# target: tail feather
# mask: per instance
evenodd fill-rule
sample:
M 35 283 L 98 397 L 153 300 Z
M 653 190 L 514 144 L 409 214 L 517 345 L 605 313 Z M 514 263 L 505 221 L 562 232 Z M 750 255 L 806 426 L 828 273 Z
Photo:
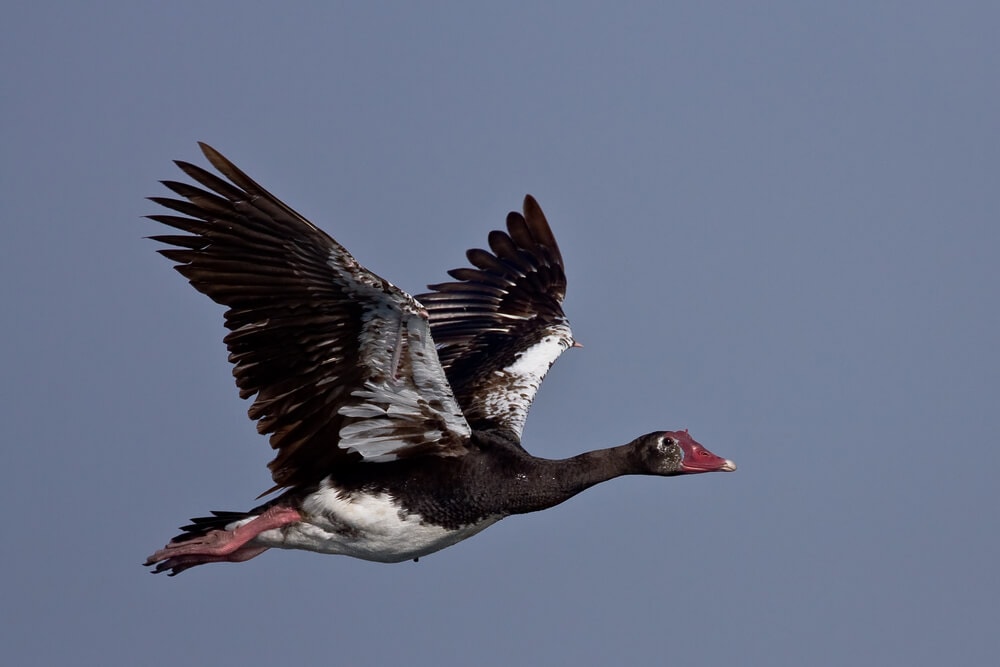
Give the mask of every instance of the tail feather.
M 257 515 L 259 511 L 253 510 L 249 512 L 223 511 L 211 511 L 212 516 L 190 518 L 191 524 L 179 527 L 183 532 L 170 539 L 171 543 L 183 542 L 192 538 L 203 536 L 213 530 L 225 530 L 229 524 Z

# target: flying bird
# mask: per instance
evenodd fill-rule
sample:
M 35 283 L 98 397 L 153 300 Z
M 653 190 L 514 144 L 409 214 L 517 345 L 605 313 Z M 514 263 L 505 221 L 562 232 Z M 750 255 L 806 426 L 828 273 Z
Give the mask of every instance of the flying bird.
M 271 548 L 299 549 L 382 562 L 412 561 L 466 539 L 507 516 L 549 508 L 598 483 L 631 473 L 662 476 L 735 470 L 735 464 L 706 450 L 684 430 L 647 433 L 626 444 L 558 460 L 535 457 L 522 448 L 521 437 L 528 409 L 543 378 L 558 356 L 576 343 L 561 306 L 567 287 L 562 256 L 544 213 L 532 196 L 525 196 L 522 213 L 508 213 L 505 231 L 490 231 L 487 249 L 468 250 L 469 267 L 450 270 L 451 281 L 429 286 L 430 292 L 414 297 L 361 266 L 343 246 L 255 182 L 209 145 L 199 144 L 206 158 L 224 178 L 184 161 L 175 163 L 196 184 L 162 181 L 177 196 L 150 198 L 172 212 L 147 217 L 184 233 L 151 237 L 169 247 L 159 250 L 196 289 L 225 307 L 226 344 L 241 398 L 254 398 L 248 412 L 277 454 L 269 464 L 274 486 L 262 495 L 281 493 L 246 512 L 216 512 L 196 519 L 143 564 L 173 575 L 206 562 L 243 562 Z

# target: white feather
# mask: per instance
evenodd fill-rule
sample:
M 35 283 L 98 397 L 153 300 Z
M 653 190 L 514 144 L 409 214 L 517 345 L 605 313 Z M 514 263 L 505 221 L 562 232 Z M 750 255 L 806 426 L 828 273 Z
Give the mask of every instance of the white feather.
M 495 372 L 499 381 L 491 384 L 491 393 L 483 399 L 483 406 L 486 417 L 505 421 L 520 435 L 527 417 L 527 413 L 536 392 L 549 369 L 562 352 L 569 348 L 574 341 L 570 328 L 563 323 L 549 327 L 549 333 L 538 342 L 518 354 L 514 362 L 503 369 Z
M 449 529 L 425 523 L 420 514 L 404 511 L 392 497 L 383 493 L 375 495 L 343 493 L 331 486 L 327 479 L 318 491 L 305 499 L 302 506 L 303 522 L 281 528 L 264 531 L 255 537 L 253 544 L 274 548 L 299 549 L 328 554 L 340 554 L 377 562 L 399 562 L 416 558 L 438 551 L 474 535 L 496 522 L 499 518 L 491 517 L 477 523 L 455 529 Z M 227 527 L 232 528 L 249 522 L 254 516 Z

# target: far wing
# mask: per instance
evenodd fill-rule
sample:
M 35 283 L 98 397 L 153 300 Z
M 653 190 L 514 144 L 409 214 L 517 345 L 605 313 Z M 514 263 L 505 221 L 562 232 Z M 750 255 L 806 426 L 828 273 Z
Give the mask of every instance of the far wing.
M 475 428 L 506 428 L 520 436 L 532 400 L 549 367 L 562 352 L 573 344 L 572 334 L 562 308 L 566 282 L 562 256 L 547 221 L 535 199 L 529 195 L 524 199 L 524 213 L 511 212 L 507 218 L 507 231 L 492 231 L 488 238 L 490 250 L 471 249 L 466 256 L 474 268 L 455 268 L 448 273 L 457 281 L 428 286 L 433 291 L 416 297 L 427 309 L 439 357 L 458 401 L 469 423 Z

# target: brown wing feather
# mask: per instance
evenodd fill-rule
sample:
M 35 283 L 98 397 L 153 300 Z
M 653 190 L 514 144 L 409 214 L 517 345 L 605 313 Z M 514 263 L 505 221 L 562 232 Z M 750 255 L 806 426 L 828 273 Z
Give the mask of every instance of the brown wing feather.
M 508 428 L 520 434 L 527 409 L 548 366 L 526 379 L 522 368 L 515 365 L 526 351 L 548 339 L 554 350 L 542 356 L 553 359 L 573 342 L 561 304 L 567 290 L 562 256 L 546 219 L 535 199 L 529 195 L 524 200 L 523 214 L 512 212 L 507 216 L 507 231 L 492 231 L 488 237 L 490 250 L 474 249 L 467 251 L 467 258 L 474 268 L 458 268 L 447 272 L 457 281 L 430 285 L 433 291 L 416 297 L 427 308 L 439 356 L 458 400 L 470 424 L 479 428 Z
M 248 413 L 278 453 L 269 465 L 277 487 L 317 481 L 336 466 L 418 455 L 454 456 L 464 453 L 469 433 L 435 354 L 425 311 L 412 297 L 360 266 L 341 245 L 256 183 L 210 146 L 200 144 L 205 156 L 228 181 L 185 161 L 176 164 L 202 187 L 168 180 L 163 184 L 183 199 L 155 197 L 151 200 L 181 215 L 150 215 L 151 219 L 191 234 L 152 237 L 172 248 L 160 250 L 198 290 L 229 309 L 225 312 L 226 343 L 241 398 L 255 397 Z

